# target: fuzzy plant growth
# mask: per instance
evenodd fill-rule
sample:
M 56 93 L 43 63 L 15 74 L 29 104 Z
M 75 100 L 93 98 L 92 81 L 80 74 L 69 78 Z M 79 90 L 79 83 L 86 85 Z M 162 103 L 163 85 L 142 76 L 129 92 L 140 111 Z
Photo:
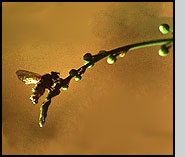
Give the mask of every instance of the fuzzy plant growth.
M 167 56 L 169 53 L 169 49 L 174 46 L 173 45 L 173 37 L 172 38 L 168 38 L 153 40 L 132 44 L 114 49 L 109 51 L 103 50 L 99 51 L 99 53 L 94 55 L 90 53 L 86 53 L 83 57 L 84 63 L 84 65 L 78 69 L 71 69 L 69 72 L 69 76 L 63 79 L 58 77 L 58 76 L 54 79 L 52 86 L 48 88 L 48 94 L 45 100 L 42 104 L 40 110 L 39 124 L 41 128 L 45 122 L 49 105 L 51 104 L 51 99 L 56 96 L 60 94 L 60 88 L 61 88 L 65 91 L 69 88 L 69 84 L 72 78 L 76 79 L 75 80 L 75 81 L 79 81 L 82 79 L 82 75 L 85 73 L 88 68 L 92 68 L 97 62 L 105 58 L 107 58 L 107 63 L 110 64 L 114 64 L 118 59 L 119 58 L 123 58 L 129 51 L 141 48 L 147 47 L 160 45 L 161 46 L 158 52 L 159 56 Z M 172 36 L 173 32 L 168 24 L 161 24 L 159 27 L 159 31 L 163 34 L 172 33 Z M 54 72 L 57 74 L 59 73 Z

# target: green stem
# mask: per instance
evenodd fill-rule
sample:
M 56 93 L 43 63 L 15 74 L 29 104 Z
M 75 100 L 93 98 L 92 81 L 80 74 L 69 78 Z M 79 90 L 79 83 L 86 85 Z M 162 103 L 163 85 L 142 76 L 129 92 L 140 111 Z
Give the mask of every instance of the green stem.
M 87 64 L 79 68 L 78 71 L 83 71 L 83 72 L 79 74 L 83 74 L 88 67 L 93 64 L 110 55 L 114 55 L 118 54 L 122 52 L 127 52 L 131 50 L 135 50 L 135 49 L 147 47 L 161 45 L 168 44 L 173 42 L 173 38 L 169 38 L 165 39 L 161 39 L 153 40 L 132 44 L 118 48 L 108 51 L 105 51 L 105 53 L 96 55 L 95 56 L 93 60 Z
M 161 39 L 153 40 L 142 42 L 137 43 L 129 45 L 122 47 L 109 51 L 108 52 L 109 54 L 108 55 L 112 54 L 112 55 L 116 53 L 123 52 L 121 51 L 126 51 L 135 50 L 135 49 L 147 47 L 154 46 L 167 44 L 173 42 L 173 38 L 169 38 L 165 39 Z
M 94 55 L 94 58 L 87 64 L 81 67 L 77 70 L 79 75 L 83 74 L 90 65 L 94 64 L 104 58 L 110 55 L 118 55 L 122 52 L 126 52 L 126 53 L 131 50 L 135 50 L 135 49 L 147 47 L 161 45 L 172 43 L 173 43 L 173 38 L 169 38 L 167 39 L 163 39 L 151 40 L 149 41 L 132 44 L 118 48 L 109 51 L 105 51 L 102 53 L 100 53 L 96 55 Z M 54 97 L 60 93 L 59 89 L 63 86 L 66 85 L 68 85 L 71 79 L 76 76 L 72 76 L 68 75 L 65 79 L 62 79 L 55 85 L 54 90 L 50 91 L 49 92 L 47 98 L 43 103 L 41 108 L 40 119 L 40 126 L 42 127 L 43 123 L 44 124 L 46 116 L 47 116 L 47 110 L 51 102 L 52 97 Z
M 122 52 L 127 52 L 131 50 L 135 50 L 135 49 L 147 47 L 161 45 L 172 43 L 173 43 L 173 38 L 168 38 L 166 39 L 161 39 L 153 40 L 132 44 L 118 48 L 108 51 L 103 51 L 105 52 L 100 54 L 94 55 L 94 56 L 93 60 L 88 63 L 89 64 L 84 65 L 78 69 L 77 70 L 79 75 L 83 74 L 89 66 L 96 63 L 97 62 L 110 55 L 114 55 L 118 54 Z M 74 77 L 76 76 L 70 76 L 70 75 L 64 79 L 63 82 L 67 82 L 65 83 L 69 84 L 70 80 Z M 60 84 L 58 88 L 58 89 L 62 86 L 62 82 L 60 87 Z

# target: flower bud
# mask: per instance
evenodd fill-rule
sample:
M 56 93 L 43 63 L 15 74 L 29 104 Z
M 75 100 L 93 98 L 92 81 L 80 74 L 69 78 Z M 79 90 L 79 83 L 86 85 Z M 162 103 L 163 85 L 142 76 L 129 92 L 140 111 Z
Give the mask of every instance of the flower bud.
M 125 57 L 126 53 L 127 52 L 122 51 L 119 55 L 119 57 Z
M 77 81 L 81 80 L 82 76 L 81 78 L 81 75 L 76 75 L 75 77 L 75 81 Z
M 169 52 L 169 48 L 165 45 L 162 45 L 158 52 L 159 55 L 162 56 L 167 56 Z
M 72 70 L 71 69 L 69 73 L 72 77 L 75 76 L 77 74 L 77 70 L 73 69 Z
M 65 85 L 61 87 L 62 89 L 62 90 L 66 91 L 67 90 L 69 86 L 67 85 Z
M 108 64 L 112 64 L 116 62 L 116 60 L 117 60 L 115 56 L 110 55 L 109 57 L 108 55 L 107 62 Z
M 83 57 L 83 58 L 85 61 L 89 61 L 93 58 L 92 57 L 91 53 L 86 53 Z
M 167 24 L 161 24 L 159 27 L 160 32 L 163 34 L 167 34 L 170 30 L 170 26 Z

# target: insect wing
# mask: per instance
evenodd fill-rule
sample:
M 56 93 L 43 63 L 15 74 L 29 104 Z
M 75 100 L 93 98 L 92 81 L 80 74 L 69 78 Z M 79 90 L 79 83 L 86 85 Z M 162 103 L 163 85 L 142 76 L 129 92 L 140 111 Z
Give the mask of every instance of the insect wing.
M 20 80 L 26 84 L 35 84 L 39 82 L 40 79 L 41 81 L 41 75 L 36 73 L 31 72 L 24 70 L 20 70 L 16 71 L 16 74 L 19 80 Z

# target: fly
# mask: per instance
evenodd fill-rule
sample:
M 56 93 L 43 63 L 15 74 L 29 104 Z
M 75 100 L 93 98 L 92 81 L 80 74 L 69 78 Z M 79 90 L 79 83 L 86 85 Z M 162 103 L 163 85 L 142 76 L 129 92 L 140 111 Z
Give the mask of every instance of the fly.
M 61 73 L 55 72 L 51 72 L 50 74 L 46 74 L 42 75 L 32 72 L 24 70 L 19 70 L 15 72 L 19 80 L 21 80 L 24 84 L 28 85 L 29 84 L 35 84 L 35 86 L 36 87 L 32 88 L 32 96 L 31 94 L 30 98 L 33 104 L 37 104 L 38 103 L 38 99 L 44 94 L 45 90 L 45 89 L 52 90 L 52 86 L 60 79 L 59 74 Z

